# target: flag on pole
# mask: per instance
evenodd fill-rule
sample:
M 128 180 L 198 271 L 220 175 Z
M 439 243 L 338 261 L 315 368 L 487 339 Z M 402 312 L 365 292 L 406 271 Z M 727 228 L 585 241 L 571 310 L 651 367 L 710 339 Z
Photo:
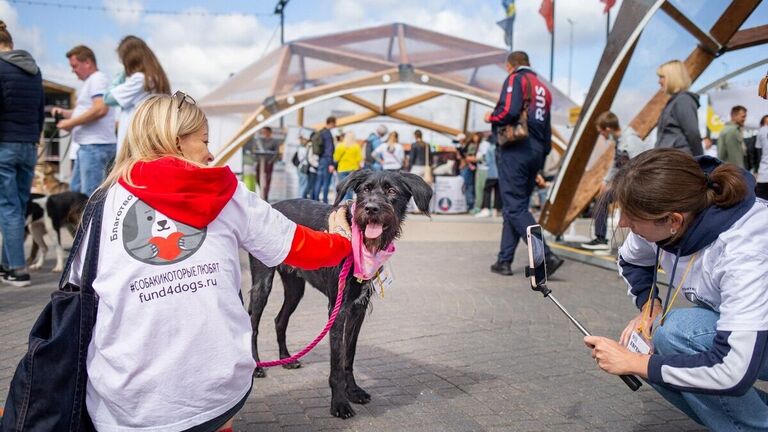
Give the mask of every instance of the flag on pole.
M 504 8 L 506 12 L 506 16 L 509 17 L 514 17 L 514 16 L 516 12 L 515 4 L 515 0 L 502 0 L 502 5 Z
M 605 14 L 609 13 L 611 8 L 614 6 L 615 6 L 616 0 L 600 0 L 600 2 L 605 4 L 603 12 Z
M 515 4 L 515 0 L 502 0 L 502 6 L 505 8 L 506 18 L 496 23 L 504 30 L 505 34 L 504 38 L 506 44 L 511 51 L 513 48 L 513 35 L 514 21 L 516 13 Z
M 554 28 L 554 11 L 553 0 L 543 0 L 540 7 L 539 12 L 544 18 L 549 32 L 553 34 Z

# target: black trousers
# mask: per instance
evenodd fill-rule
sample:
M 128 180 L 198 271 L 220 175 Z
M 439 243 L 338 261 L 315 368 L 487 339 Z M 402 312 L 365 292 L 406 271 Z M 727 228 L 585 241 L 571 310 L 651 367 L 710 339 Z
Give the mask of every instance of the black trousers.
M 768 200 L 768 183 L 757 183 L 755 191 L 756 191 L 756 195 L 760 198 L 767 200 Z
M 483 190 L 482 209 L 488 209 L 493 208 L 497 210 L 502 210 L 502 202 L 499 182 L 497 178 L 487 178 Z M 493 207 L 491 207 L 491 200 L 493 196 Z

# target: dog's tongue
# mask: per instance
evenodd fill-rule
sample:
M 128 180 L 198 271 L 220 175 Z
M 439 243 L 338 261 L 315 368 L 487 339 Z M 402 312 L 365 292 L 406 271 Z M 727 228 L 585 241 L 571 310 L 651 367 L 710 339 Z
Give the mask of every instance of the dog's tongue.
M 383 229 L 382 225 L 370 223 L 366 225 L 365 232 L 365 237 L 370 239 L 374 239 L 379 237 L 382 233 Z

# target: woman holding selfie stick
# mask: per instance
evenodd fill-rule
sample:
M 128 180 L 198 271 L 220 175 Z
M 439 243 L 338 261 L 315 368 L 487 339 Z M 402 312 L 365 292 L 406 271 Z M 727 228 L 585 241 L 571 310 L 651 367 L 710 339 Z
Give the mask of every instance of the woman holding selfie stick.
M 619 226 L 632 230 L 619 252 L 619 269 L 640 312 L 626 327 L 618 342 L 603 337 L 591 336 L 584 339 L 599 367 L 610 374 L 634 374 L 643 377 L 666 399 L 698 423 L 718 431 L 768 431 L 768 393 L 752 386 L 758 380 L 768 380 L 768 252 L 767 207 L 764 201 L 756 200 L 754 179 L 747 171 L 710 157 L 695 158 L 679 150 L 655 148 L 631 160 L 612 182 L 610 189 L 622 212 Z M 662 304 L 656 284 L 656 270 L 659 264 L 670 277 L 670 287 Z M 692 308 L 671 309 L 680 296 L 695 304 Z

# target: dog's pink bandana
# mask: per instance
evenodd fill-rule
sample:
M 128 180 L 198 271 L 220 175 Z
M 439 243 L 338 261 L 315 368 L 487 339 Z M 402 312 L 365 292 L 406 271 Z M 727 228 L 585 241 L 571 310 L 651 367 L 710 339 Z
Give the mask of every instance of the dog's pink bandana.
M 353 275 L 357 278 L 363 280 L 370 280 L 376 275 L 378 271 L 395 252 L 394 242 L 390 243 L 386 248 L 375 253 L 370 252 L 364 245 L 364 238 L 376 238 L 382 234 L 384 228 L 380 225 L 372 224 L 367 225 L 364 234 L 352 216 L 352 239 L 351 241 L 354 264 L 354 270 Z M 353 203 L 351 209 L 353 216 L 354 214 L 355 204 Z

